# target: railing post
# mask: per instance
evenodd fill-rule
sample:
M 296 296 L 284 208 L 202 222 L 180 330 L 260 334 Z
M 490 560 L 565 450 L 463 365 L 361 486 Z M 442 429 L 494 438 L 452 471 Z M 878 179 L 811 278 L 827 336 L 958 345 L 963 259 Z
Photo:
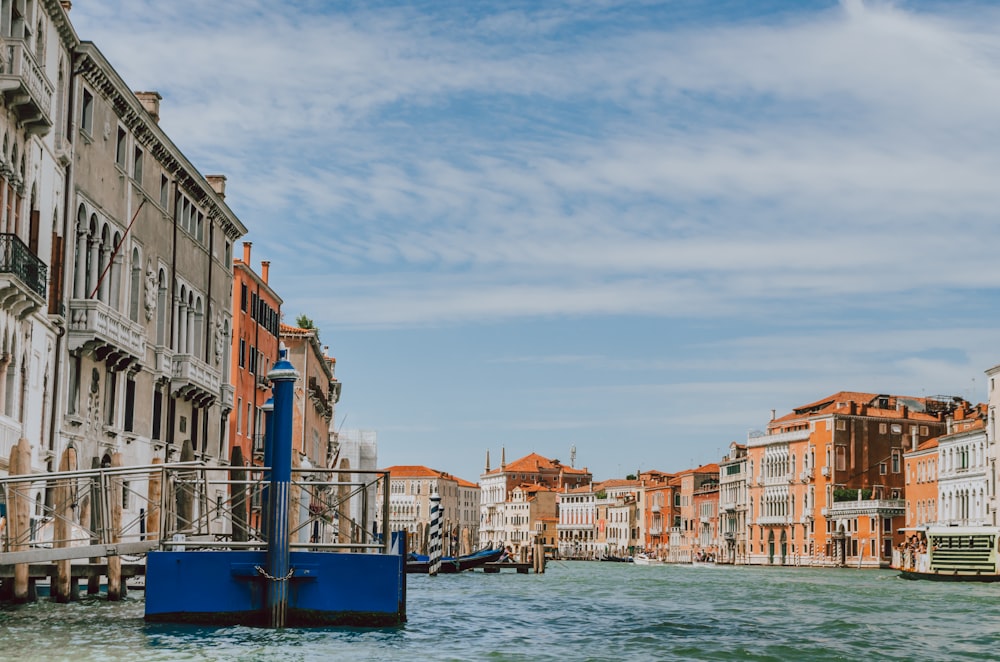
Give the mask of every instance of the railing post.
M 289 492 L 291 485 L 291 469 L 294 385 L 299 375 L 287 358 L 287 351 L 283 345 L 279 351 L 279 360 L 267 376 L 273 384 L 273 413 L 269 422 L 271 435 L 266 448 L 270 450 L 271 468 L 269 493 L 267 562 L 268 596 L 267 602 L 271 627 L 284 628 L 287 609 L 288 593 L 288 581 L 291 575 L 289 548 Z
M 383 472 L 382 478 L 383 482 L 383 508 L 382 525 L 383 547 L 385 555 L 391 553 L 391 533 L 389 525 L 390 515 L 390 476 L 389 472 Z

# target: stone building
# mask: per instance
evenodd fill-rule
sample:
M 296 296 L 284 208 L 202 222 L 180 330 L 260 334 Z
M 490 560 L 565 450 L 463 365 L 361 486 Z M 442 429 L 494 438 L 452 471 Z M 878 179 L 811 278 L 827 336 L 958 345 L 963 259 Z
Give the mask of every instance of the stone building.
M 79 41 L 61 4 L 53 0 L 35 2 L 0 2 L 0 164 L 0 381 L 0 473 L 7 473 L 12 448 L 23 438 L 31 451 L 28 463 L 32 472 L 56 470 L 66 444 L 60 434 L 65 366 L 67 312 L 64 294 L 67 243 L 73 243 L 71 196 L 67 195 L 67 173 L 72 171 L 74 121 L 67 108 L 76 78 L 70 68 Z M 40 491 L 32 497 L 36 502 L 50 498 Z
M 62 429 L 83 463 L 119 461 L 124 465 L 148 464 L 154 457 L 171 461 L 193 456 L 212 463 L 227 459 L 226 430 L 233 392 L 226 369 L 231 321 L 232 245 L 247 230 L 224 202 L 224 191 L 203 177 L 158 126 L 160 96 L 154 92 L 133 94 L 93 44 L 84 42 L 78 47 L 74 72 L 75 167 L 69 177 L 75 233 L 67 258 L 68 328 L 67 338 L 68 390 Z
M 459 555 L 472 552 L 478 535 L 479 489 L 477 485 L 447 473 L 420 465 L 397 465 L 386 468 L 390 473 L 389 517 L 388 531 L 407 531 L 409 550 L 426 554 L 430 522 L 431 495 L 440 496 L 442 552 L 445 556 Z M 379 530 L 383 530 L 383 523 L 378 520 Z M 383 498 L 380 490 L 377 498 Z
M 721 539 L 718 561 L 726 563 L 747 563 L 746 517 L 748 506 L 748 465 L 746 445 L 733 442 L 727 455 L 720 463 L 719 486 L 719 528 Z

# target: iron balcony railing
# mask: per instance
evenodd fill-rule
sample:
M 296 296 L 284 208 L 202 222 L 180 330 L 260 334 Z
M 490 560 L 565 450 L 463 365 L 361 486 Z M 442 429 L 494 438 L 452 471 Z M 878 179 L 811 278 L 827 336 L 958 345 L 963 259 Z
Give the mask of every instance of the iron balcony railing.
M 0 273 L 8 273 L 17 277 L 34 292 L 44 298 L 47 284 L 47 267 L 37 256 L 33 254 L 20 238 L 13 234 L 7 233 L 0 233 Z

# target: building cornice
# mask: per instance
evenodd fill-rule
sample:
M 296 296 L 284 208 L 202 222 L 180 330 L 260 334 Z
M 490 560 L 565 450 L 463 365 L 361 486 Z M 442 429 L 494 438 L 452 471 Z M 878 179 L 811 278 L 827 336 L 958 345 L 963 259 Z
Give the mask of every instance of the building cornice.
M 138 142 L 176 179 L 179 188 L 192 198 L 195 203 L 203 207 L 210 222 L 220 227 L 230 240 L 234 241 L 248 232 L 246 228 L 200 172 L 184 155 L 147 112 L 133 92 L 120 77 L 93 42 L 83 41 L 76 48 L 76 72 L 111 101 L 116 114 Z

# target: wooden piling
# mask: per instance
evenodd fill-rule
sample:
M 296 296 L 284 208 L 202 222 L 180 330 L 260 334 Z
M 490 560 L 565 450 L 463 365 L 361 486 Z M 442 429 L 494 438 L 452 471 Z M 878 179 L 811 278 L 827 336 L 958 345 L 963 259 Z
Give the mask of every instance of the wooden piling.
M 11 551 L 26 551 L 29 547 L 28 542 L 30 531 L 30 511 L 31 507 L 30 482 L 12 483 L 10 492 L 9 515 L 10 539 L 14 543 L 10 546 Z M 31 473 L 31 448 L 27 438 L 21 438 L 10 452 L 8 474 L 15 475 L 26 475 Z M 29 564 L 17 564 L 14 571 L 13 598 L 15 602 L 28 602 L 31 598 L 29 587 Z
M 534 543 L 533 556 L 533 560 L 532 564 L 534 573 L 541 574 L 545 572 L 545 558 L 544 545 L 539 542 Z
M 91 538 L 91 544 L 96 544 L 100 542 L 97 535 L 103 528 L 101 513 L 99 484 L 96 479 L 91 479 L 87 494 L 84 498 L 84 504 L 81 510 L 81 522 L 87 522 L 92 533 Z M 88 576 L 87 595 L 97 595 L 100 590 L 100 578 L 96 576 Z M 101 459 L 95 456 L 91 462 L 91 469 L 99 469 L 101 465 Z M 100 558 L 91 557 L 88 562 L 95 564 L 100 562 Z
M 150 473 L 147 486 L 148 492 L 148 508 L 146 516 L 146 538 L 150 540 L 156 540 L 159 538 L 160 524 L 160 508 L 162 493 L 162 475 L 161 471 L 154 471 Z M 162 464 L 162 458 L 157 457 L 152 459 L 152 464 Z
M 244 542 L 248 541 L 246 486 L 241 481 L 245 480 L 246 472 L 243 468 L 244 464 L 241 446 L 233 446 L 231 454 L 229 476 L 231 481 L 230 490 L 230 499 L 232 514 L 232 542 Z
M 121 543 L 122 499 L 122 493 L 123 483 L 121 477 L 113 476 L 108 482 L 110 493 L 107 500 L 110 511 L 109 516 L 110 522 L 108 542 L 113 543 Z M 107 578 L 108 582 L 107 595 L 109 601 L 118 601 L 125 597 L 126 591 L 122 582 L 121 567 L 121 559 L 119 555 L 109 556 L 107 558 Z M 115 452 L 111 454 L 111 467 L 122 467 L 121 453 Z
M 192 531 L 193 525 L 194 486 L 190 484 L 191 478 L 191 472 L 183 471 L 178 473 L 178 479 L 184 482 L 177 489 L 176 497 L 177 509 L 177 532 L 188 533 Z M 185 439 L 182 445 L 180 462 L 191 462 L 195 459 L 191 439 Z
M 53 489 L 54 497 L 53 547 L 64 548 L 69 546 L 74 524 L 74 497 L 73 492 L 75 488 L 70 478 L 57 481 Z M 52 583 L 51 598 L 58 603 L 66 603 L 76 598 L 76 587 L 72 581 L 71 560 L 67 559 L 55 562 L 56 570 Z M 63 452 L 59 465 L 59 472 L 72 471 L 76 469 L 76 449 L 71 443 Z

